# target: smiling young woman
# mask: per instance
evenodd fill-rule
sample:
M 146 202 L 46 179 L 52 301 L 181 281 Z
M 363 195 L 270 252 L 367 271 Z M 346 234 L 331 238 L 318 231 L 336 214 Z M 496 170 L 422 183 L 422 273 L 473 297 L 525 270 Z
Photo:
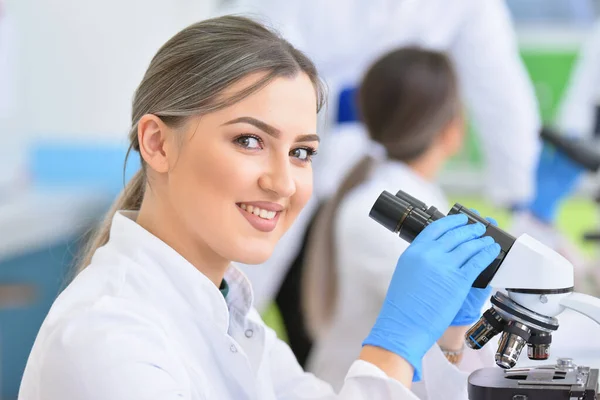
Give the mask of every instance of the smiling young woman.
M 56 300 L 38 335 L 25 371 L 19 398 L 24 400 L 261 399 L 415 399 L 409 388 L 419 358 L 404 352 L 398 341 L 390 345 L 393 332 L 381 340 L 381 331 L 372 337 L 349 372 L 347 382 L 339 395 L 323 382 L 302 371 L 288 346 L 266 327 L 252 307 L 251 284 L 230 262 L 260 263 L 266 260 L 311 196 L 313 182 L 311 160 L 318 148 L 317 115 L 325 95 L 312 62 L 275 33 L 246 18 L 228 16 L 199 22 L 178 33 L 157 52 L 134 96 L 130 148 L 140 154 L 142 167 L 122 193 L 85 252 L 76 277 Z M 441 286 L 454 276 L 467 278 L 453 285 L 460 302 L 487 257 L 460 272 L 446 262 L 433 265 L 423 251 L 412 255 L 407 263 L 429 277 L 432 265 L 454 273 L 450 278 L 435 279 Z M 452 218 L 431 224 L 426 233 L 436 238 L 453 228 L 452 240 L 465 240 L 466 221 Z M 458 310 L 456 302 L 445 300 L 440 304 L 429 304 L 442 316 L 422 324 L 423 330 L 448 324 L 444 316 Z M 398 320 L 393 307 L 384 313 L 387 321 Z M 431 242 L 428 249 L 449 248 L 447 243 Z M 404 296 L 403 291 L 390 290 L 396 302 Z M 399 260 L 400 282 L 405 269 Z

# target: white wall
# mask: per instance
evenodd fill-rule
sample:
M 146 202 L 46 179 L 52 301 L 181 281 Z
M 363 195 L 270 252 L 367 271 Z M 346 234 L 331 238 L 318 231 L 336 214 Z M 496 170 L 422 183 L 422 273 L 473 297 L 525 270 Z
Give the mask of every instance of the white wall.
M 20 82 L 18 89 L 21 100 L 22 128 L 27 136 L 39 138 L 92 139 L 104 140 L 121 139 L 126 135 L 130 121 L 130 105 L 133 93 L 154 53 L 169 37 L 188 24 L 207 17 L 215 0 L 8 0 L 17 20 L 17 29 L 20 40 L 19 46 Z
M 0 79 L 0 98 L 10 98 L 11 112 L 0 112 L 0 192 L 21 173 L 28 143 L 40 139 L 73 141 L 77 140 L 120 141 L 124 143 L 130 122 L 130 105 L 133 94 L 152 56 L 165 41 L 183 27 L 209 16 L 218 0 L 0 0 L 0 4 L 4 3 L 5 16 L 12 20 L 11 51 L 3 51 L 2 42 L 8 38 L 1 25 L 6 26 L 6 18 L 0 19 L 0 72 L 5 79 Z M 2 57 L 9 58 L 10 68 L 2 68 Z

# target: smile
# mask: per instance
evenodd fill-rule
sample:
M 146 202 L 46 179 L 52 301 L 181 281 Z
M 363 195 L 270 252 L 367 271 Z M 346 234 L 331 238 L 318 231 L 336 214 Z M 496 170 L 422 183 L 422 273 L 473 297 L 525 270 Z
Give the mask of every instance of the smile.
M 239 206 L 239 207 L 249 213 L 259 217 L 263 219 L 270 220 L 274 219 L 277 214 L 277 212 L 275 211 L 271 211 L 259 208 L 259 207 L 251 205 L 247 205 L 243 203 L 242 202 Z
M 253 228 L 261 232 L 272 232 L 276 228 L 281 212 L 285 209 L 281 206 L 273 203 L 261 203 L 261 208 L 256 204 L 237 203 L 237 205 L 239 210 Z

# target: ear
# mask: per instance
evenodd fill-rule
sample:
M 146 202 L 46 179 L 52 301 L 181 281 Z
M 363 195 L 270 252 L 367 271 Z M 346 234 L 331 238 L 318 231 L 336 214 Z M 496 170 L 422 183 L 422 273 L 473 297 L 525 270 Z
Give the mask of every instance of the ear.
M 150 114 L 145 114 L 140 120 L 138 124 L 138 137 L 140 153 L 146 164 L 153 170 L 159 173 L 165 173 L 169 171 L 169 157 L 167 157 L 168 150 L 167 139 L 168 127 L 157 116 Z

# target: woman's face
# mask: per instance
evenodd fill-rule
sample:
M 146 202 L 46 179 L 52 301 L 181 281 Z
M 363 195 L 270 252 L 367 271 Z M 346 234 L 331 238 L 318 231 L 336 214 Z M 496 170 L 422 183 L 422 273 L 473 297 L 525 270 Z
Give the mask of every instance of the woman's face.
M 169 208 L 169 214 L 181 229 L 180 234 L 192 238 L 192 245 L 208 248 L 226 260 L 251 264 L 262 263 L 270 256 L 277 242 L 288 229 L 311 196 L 313 183 L 311 159 L 318 146 L 316 105 L 317 101 L 314 87 L 309 78 L 303 73 L 291 78 L 277 78 L 267 86 L 230 107 L 203 116 L 190 119 L 177 135 L 167 136 L 167 157 L 169 166 L 161 185 L 161 202 Z M 229 96 L 244 89 L 261 78 L 263 74 L 255 74 L 247 77 L 228 89 L 223 96 Z

